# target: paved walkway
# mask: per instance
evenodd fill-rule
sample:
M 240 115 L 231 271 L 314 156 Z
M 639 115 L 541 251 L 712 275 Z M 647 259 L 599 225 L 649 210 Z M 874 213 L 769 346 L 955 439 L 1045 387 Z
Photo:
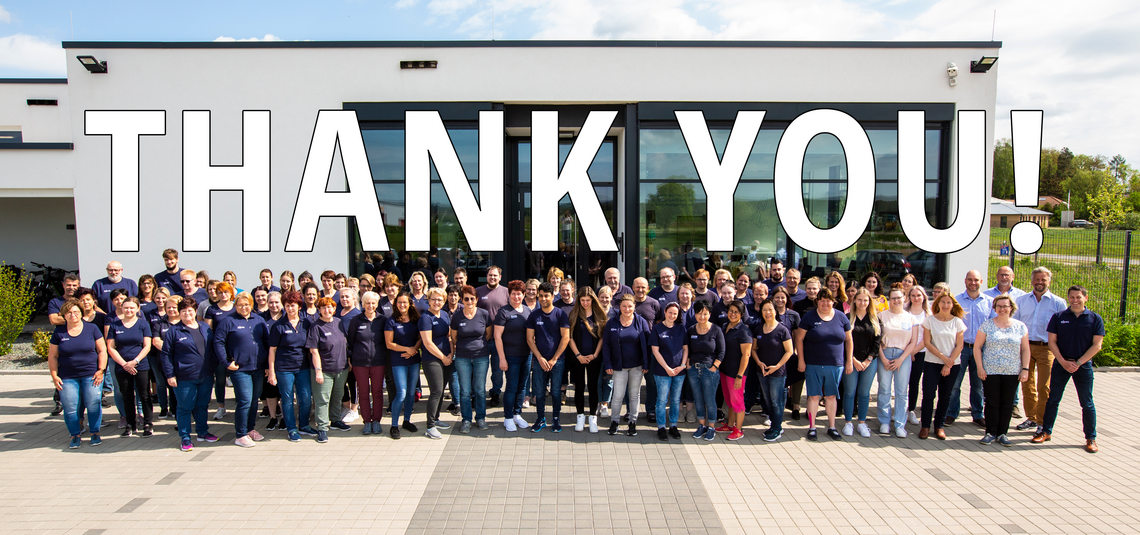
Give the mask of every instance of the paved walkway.
M 789 424 L 787 437 L 776 443 L 763 443 L 755 416 L 746 420 L 745 438 L 739 442 L 679 440 L 662 443 L 644 425 L 638 438 L 574 432 L 571 424 L 561 433 L 506 433 L 493 411 L 490 431 L 461 435 L 452 429 L 438 442 L 405 432 L 399 442 L 383 436 L 360 436 L 358 424 L 348 433 L 333 432 L 329 444 L 289 443 L 279 431 L 265 433 L 269 439 L 248 450 L 233 445 L 232 413 L 210 429 L 230 441 L 197 444 L 191 454 L 177 451 L 173 420 L 160 420 L 153 438 L 119 439 L 113 425 L 106 428 L 103 446 L 66 450 L 67 434 L 60 418 L 45 418 L 52 406 L 47 375 L 0 375 L 0 515 L 3 533 L 214 533 L 240 529 L 242 533 L 749 533 L 879 534 L 884 533 L 1135 533 L 1140 531 L 1140 444 L 1134 413 L 1140 373 L 1097 373 L 1100 454 L 1085 454 L 1075 393 L 1069 390 L 1052 442 L 1031 446 L 1029 432 L 1014 432 L 1015 447 L 980 446 L 980 430 L 966 422 L 948 428 L 949 441 L 906 439 L 879 436 L 812 443 L 802 439 L 806 419 Z M 422 404 L 417 404 L 414 421 L 423 426 Z

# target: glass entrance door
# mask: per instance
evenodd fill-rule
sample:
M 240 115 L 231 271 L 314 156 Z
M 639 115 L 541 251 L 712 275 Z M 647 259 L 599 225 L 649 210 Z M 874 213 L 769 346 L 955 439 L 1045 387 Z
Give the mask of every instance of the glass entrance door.
M 595 288 L 604 283 L 604 270 L 618 265 L 618 252 L 597 252 L 590 250 L 569 197 L 564 195 L 558 206 L 559 251 L 533 252 L 531 248 L 532 213 L 531 206 L 531 144 L 529 138 L 517 138 L 511 142 L 515 162 L 511 199 L 516 205 L 513 210 L 517 219 L 510 224 L 514 231 L 514 243 L 523 244 L 524 255 L 512 255 L 511 272 L 522 274 L 525 279 L 534 278 L 545 282 L 551 267 L 557 267 L 578 285 L 587 284 Z M 590 178 L 611 232 L 616 229 L 616 138 L 606 138 L 588 170 Z M 559 143 L 559 167 L 564 164 L 574 142 L 567 138 Z

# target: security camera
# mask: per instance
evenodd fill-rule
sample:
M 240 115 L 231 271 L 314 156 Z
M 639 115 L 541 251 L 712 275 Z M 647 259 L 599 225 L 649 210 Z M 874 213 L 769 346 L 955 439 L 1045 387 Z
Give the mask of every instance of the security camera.
M 948 62 L 947 67 L 947 72 L 949 79 L 949 86 L 956 86 L 956 78 L 958 75 L 958 69 L 955 63 L 951 62 Z

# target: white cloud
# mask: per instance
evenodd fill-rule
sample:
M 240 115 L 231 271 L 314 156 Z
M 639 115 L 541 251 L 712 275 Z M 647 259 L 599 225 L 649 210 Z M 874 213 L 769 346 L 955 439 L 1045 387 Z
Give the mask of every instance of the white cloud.
M 11 14 L 0 4 L 0 22 L 9 23 L 11 22 Z
M 280 41 L 284 39 L 272 34 L 267 34 L 261 38 L 256 37 L 235 39 L 236 38 L 225 36 L 220 36 L 213 40 L 216 42 L 235 42 L 233 41 L 242 42 L 265 41 Z
M 66 76 L 65 52 L 58 43 L 49 42 L 34 36 L 23 34 L 15 34 L 10 36 L 0 37 L 0 68 L 9 68 L 43 73 L 53 75 Z
M 394 9 L 403 9 L 407 8 L 412 7 L 419 1 L 417 0 L 400 0 L 394 4 Z
M 431 0 L 427 7 L 432 14 L 439 15 L 453 15 L 476 4 L 476 0 Z

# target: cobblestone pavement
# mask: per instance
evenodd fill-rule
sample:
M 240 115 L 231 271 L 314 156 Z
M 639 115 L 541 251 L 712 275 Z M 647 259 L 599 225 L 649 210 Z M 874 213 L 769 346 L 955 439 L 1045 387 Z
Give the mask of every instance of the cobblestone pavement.
M 879 436 L 812 443 L 803 439 L 806 419 L 788 424 L 786 437 L 772 444 L 761 440 L 762 422 L 749 415 L 743 440 L 728 443 L 722 434 L 712 443 L 689 439 L 694 424 L 683 424 L 684 438 L 663 443 L 643 420 L 638 437 L 614 436 L 592 434 L 574 432 L 572 406 L 562 433 L 505 432 L 499 409 L 490 412 L 491 429 L 462 436 L 455 425 L 440 441 L 423 438 L 423 403 L 418 403 L 413 419 L 422 430 L 396 441 L 384 435 L 362 437 L 356 424 L 350 432 L 332 432 L 329 443 L 288 442 L 283 431 L 264 432 L 268 439 L 247 450 L 234 445 L 232 412 L 210 429 L 223 439 L 215 444 L 196 443 L 193 453 L 178 452 L 173 420 L 159 420 L 154 438 L 119 438 L 114 423 L 103 428 L 104 444 L 70 451 L 62 419 L 51 416 L 50 382 L 45 374 L 0 375 L 0 455 L 5 479 L 0 491 L 2 533 L 195 533 L 239 530 L 243 533 L 749 533 L 877 534 L 882 533 L 1140 533 L 1140 434 L 1122 408 L 1137 407 L 1130 393 L 1140 392 L 1140 373 L 1097 373 L 1096 386 L 1101 453 L 1085 454 L 1075 393 L 1070 386 L 1051 443 L 1030 445 L 1030 432 L 1013 432 L 1013 448 L 979 445 L 980 429 L 965 421 L 948 428 L 949 441 L 918 440 L 915 428 L 907 439 Z M 104 413 L 117 420 L 113 406 Z

